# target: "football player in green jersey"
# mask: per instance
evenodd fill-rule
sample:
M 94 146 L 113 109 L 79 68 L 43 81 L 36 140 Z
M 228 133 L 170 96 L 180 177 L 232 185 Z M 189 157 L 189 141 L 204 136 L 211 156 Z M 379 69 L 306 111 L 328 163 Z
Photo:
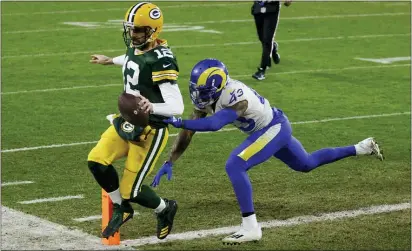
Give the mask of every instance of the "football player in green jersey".
M 168 138 L 168 127 L 162 120 L 168 117 L 182 114 L 184 109 L 182 96 L 177 84 L 179 69 L 175 56 L 167 45 L 167 41 L 158 38 L 163 26 L 163 14 L 157 6 L 151 3 L 143 2 L 134 5 L 127 11 L 124 20 L 124 40 L 127 47 L 126 54 L 113 58 L 102 55 L 92 55 L 91 63 L 106 65 L 122 65 L 124 88 L 126 92 L 142 98 L 140 108 L 149 113 L 149 125 L 145 128 L 135 126 L 127 122 L 119 115 L 111 115 L 107 117 L 112 124 L 102 135 L 100 140 L 88 155 L 88 166 L 99 185 L 109 194 L 114 206 L 113 215 L 108 225 L 103 231 L 102 236 L 107 239 L 116 232 L 125 222 L 133 217 L 133 210 L 129 202 L 135 202 L 142 206 L 154 209 L 157 215 L 157 237 L 162 240 L 170 233 L 177 208 L 177 203 L 173 200 L 162 199 L 148 186 L 142 184 L 146 176 L 150 174 L 154 167 L 158 158 L 166 145 Z M 123 157 L 127 157 L 123 174 L 120 183 L 117 173 L 112 164 L 116 160 Z

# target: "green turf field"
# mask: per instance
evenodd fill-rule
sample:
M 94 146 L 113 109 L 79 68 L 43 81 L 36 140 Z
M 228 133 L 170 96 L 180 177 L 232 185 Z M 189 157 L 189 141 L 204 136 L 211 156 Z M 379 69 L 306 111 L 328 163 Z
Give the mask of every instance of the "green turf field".
M 167 39 L 178 60 L 180 69 L 179 85 L 185 100 L 185 117 L 192 109 L 188 92 L 188 77 L 192 66 L 198 61 L 207 57 L 216 57 L 226 64 L 232 77 L 245 82 L 286 113 L 291 122 L 309 122 L 293 125 L 294 134 L 309 152 L 327 146 L 349 145 L 373 135 L 384 148 L 387 160 L 381 162 L 371 157 L 355 157 L 322 167 L 310 173 L 296 173 L 275 158 L 250 170 L 258 220 L 262 221 L 354 209 L 377 205 L 410 202 L 410 155 L 410 59 L 385 64 L 355 59 L 360 58 L 374 59 L 410 57 L 410 3 L 372 2 L 296 2 L 287 8 L 282 6 L 280 22 L 276 35 L 282 62 L 268 70 L 265 81 L 259 82 L 251 78 L 259 63 L 261 51 L 250 10 L 251 3 L 160 2 L 166 25 L 161 37 Z M 100 189 L 87 168 L 87 155 L 108 125 L 105 115 L 117 112 L 117 98 L 123 89 L 121 67 L 89 64 L 90 54 L 120 55 L 124 53 L 121 21 L 131 2 L 2 2 L 2 87 L 1 182 L 30 181 L 35 183 L 1 188 L 2 205 L 98 236 L 100 232 L 100 220 L 78 222 L 73 219 L 101 214 Z M 226 131 L 213 134 L 197 134 L 190 147 L 174 167 L 173 180 L 168 183 L 164 178 L 156 191 L 163 197 L 176 199 L 180 206 L 175 222 L 173 233 L 238 225 L 240 221 L 238 206 L 224 168 L 227 156 L 245 137 L 239 131 Z M 410 250 L 410 210 L 265 230 L 262 242 L 238 247 L 223 247 L 219 236 L 138 247 L 146 249 L 282 249 L 322 249 Z M 135 205 L 139 214 L 121 228 L 122 239 L 135 239 L 154 235 L 156 221 L 152 211 Z M 18 202 L 43 198 L 81 195 L 85 198 L 44 203 L 22 204 Z M 166 158 L 175 137 L 171 138 L 155 169 L 155 173 Z M 316 123 L 312 121 L 339 118 L 350 118 L 357 116 L 361 118 L 341 119 Z M 121 174 L 124 161 L 119 161 L 114 164 Z M 153 172 L 145 183 L 151 183 Z M 177 133 L 177 129 L 171 129 L 171 134 Z

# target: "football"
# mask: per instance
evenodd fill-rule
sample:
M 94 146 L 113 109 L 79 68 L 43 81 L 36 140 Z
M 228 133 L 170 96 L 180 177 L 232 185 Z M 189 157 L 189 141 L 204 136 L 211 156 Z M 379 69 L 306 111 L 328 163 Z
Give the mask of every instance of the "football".
M 119 96 L 118 101 L 118 108 L 121 115 L 126 121 L 136 126 L 145 127 L 148 125 L 149 119 L 149 114 L 144 112 L 139 109 L 139 105 L 138 105 L 141 99 L 141 98 L 125 92 L 124 92 Z

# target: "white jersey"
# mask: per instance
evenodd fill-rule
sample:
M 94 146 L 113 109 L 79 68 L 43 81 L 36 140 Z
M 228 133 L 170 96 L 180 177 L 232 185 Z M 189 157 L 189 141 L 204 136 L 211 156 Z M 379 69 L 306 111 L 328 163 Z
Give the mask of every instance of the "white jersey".
M 268 100 L 261 96 L 254 90 L 238 80 L 230 79 L 222 91 L 221 95 L 216 103 L 215 110 L 210 106 L 207 106 L 203 111 L 212 114 L 228 107 L 230 107 L 239 102 L 245 100 L 248 102 L 248 107 L 242 116 L 233 122 L 233 125 L 244 132 L 250 134 L 267 126 L 273 120 L 273 110 Z

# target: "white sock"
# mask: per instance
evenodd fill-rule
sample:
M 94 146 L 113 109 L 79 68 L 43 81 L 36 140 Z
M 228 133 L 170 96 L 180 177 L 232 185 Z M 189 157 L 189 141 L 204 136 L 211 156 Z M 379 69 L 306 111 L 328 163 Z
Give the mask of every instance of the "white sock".
M 252 214 L 252 215 L 246 217 L 242 217 L 242 224 L 245 229 L 251 229 L 256 228 L 258 227 L 258 223 L 256 218 L 256 214 Z
M 161 198 L 160 204 L 159 205 L 154 211 L 157 213 L 159 213 L 165 209 L 166 207 L 165 201 Z
M 355 144 L 357 145 L 353 145 L 355 146 L 356 154 L 357 155 L 364 155 L 371 154 L 371 150 L 369 149 L 365 149 L 365 148 L 360 146 L 360 144 Z
M 120 194 L 119 187 L 118 189 L 112 192 L 108 193 L 109 196 L 113 203 L 115 203 L 121 205 L 122 201 L 122 199 Z
M 356 151 L 356 155 L 361 155 L 361 150 L 362 150 L 359 145 L 360 144 L 355 144 L 354 146 Z

